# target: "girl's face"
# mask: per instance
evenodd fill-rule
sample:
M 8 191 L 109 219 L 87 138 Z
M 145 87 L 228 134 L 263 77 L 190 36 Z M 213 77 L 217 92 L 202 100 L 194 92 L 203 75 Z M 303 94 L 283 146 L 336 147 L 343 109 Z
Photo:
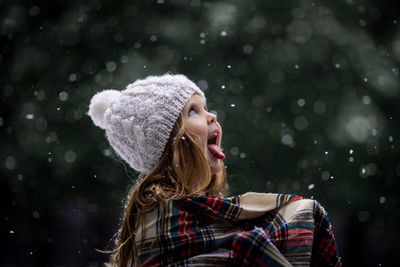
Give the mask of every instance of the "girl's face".
M 211 173 L 215 174 L 222 170 L 221 169 L 220 159 L 226 158 L 220 147 L 222 135 L 222 130 L 214 114 L 208 112 L 206 104 L 203 99 L 199 94 L 194 94 L 182 111 L 183 123 L 186 129 L 190 130 L 192 133 L 196 134 L 200 137 L 201 143 L 205 156 L 209 163 Z

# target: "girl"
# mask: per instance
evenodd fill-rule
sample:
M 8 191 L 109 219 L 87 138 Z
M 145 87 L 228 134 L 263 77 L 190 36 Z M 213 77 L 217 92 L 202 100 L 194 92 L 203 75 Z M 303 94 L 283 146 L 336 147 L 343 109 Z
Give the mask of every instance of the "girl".
M 129 191 L 120 228 L 116 237 L 109 266 L 310 266 L 341 266 L 336 249 L 335 240 L 325 211 L 318 202 L 293 195 L 249 193 L 240 196 L 224 197 L 227 186 L 225 168 L 222 160 L 226 157 L 221 148 L 222 130 L 215 115 L 207 111 L 205 95 L 193 82 L 183 75 L 166 74 L 161 76 L 151 76 L 128 85 L 125 91 L 106 90 L 97 94 L 92 98 L 88 113 L 96 125 L 104 129 L 108 140 L 119 156 L 140 174 L 135 185 Z

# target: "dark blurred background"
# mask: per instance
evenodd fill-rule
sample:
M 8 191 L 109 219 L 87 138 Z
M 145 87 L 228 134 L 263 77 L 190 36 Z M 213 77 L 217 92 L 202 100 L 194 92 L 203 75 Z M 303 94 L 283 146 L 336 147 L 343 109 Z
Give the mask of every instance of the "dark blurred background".
M 223 142 L 231 194 L 243 193 L 248 191 L 294 193 L 318 200 L 328 211 L 345 266 L 395 266 L 398 244 L 400 157 L 399 101 L 400 33 L 400 5 L 398 0 L 339 0 L 335 1 L 305 0 L 209 1 L 191 0 L 113 1 L 90 0 L 86 1 L 0 1 L 0 107 L 1 237 L 0 266 L 101 266 L 108 256 L 94 250 L 110 248 L 110 241 L 117 229 L 127 191 L 137 174 L 112 151 L 101 129 L 94 126 L 86 114 L 91 96 L 103 89 L 124 89 L 126 85 L 146 76 L 169 72 L 185 74 L 206 92 L 210 109 L 216 112 L 224 130 Z

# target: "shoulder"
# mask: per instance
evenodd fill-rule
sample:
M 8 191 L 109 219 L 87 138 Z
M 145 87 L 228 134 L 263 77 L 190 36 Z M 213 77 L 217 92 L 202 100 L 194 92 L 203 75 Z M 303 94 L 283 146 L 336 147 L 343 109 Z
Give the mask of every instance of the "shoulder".
M 288 205 L 289 206 L 293 207 L 298 210 L 307 210 L 311 212 L 315 215 L 319 215 L 318 214 L 323 216 L 327 215 L 327 213 L 325 209 L 317 200 L 312 199 L 308 199 L 304 198 L 306 199 L 302 199 L 294 201 L 289 202 Z
M 278 210 L 279 214 L 287 221 L 292 221 L 292 222 L 296 221 L 309 222 L 313 224 L 318 227 L 329 223 L 326 210 L 317 200 L 311 199 L 302 199 L 298 200 L 289 202 Z

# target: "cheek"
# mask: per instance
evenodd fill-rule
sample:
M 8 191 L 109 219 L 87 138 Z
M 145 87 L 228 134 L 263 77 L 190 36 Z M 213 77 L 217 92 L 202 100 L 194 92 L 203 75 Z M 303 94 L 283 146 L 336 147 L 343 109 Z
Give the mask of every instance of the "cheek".
M 202 143 L 202 144 L 204 148 L 207 144 L 208 130 L 208 124 L 198 120 L 188 120 L 185 125 L 185 129 L 186 128 L 191 132 L 199 137 Z
M 201 129 L 202 130 L 198 132 L 198 134 L 200 137 L 203 144 L 203 145 L 207 145 L 207 140 L 208 132 L 207 130 Z
M 207 138 L 208 134 L 208 130 L 207 126 L 199 123 L 195 124 L 191 127 L 192 132 L 198 135 L 202 138 Z

